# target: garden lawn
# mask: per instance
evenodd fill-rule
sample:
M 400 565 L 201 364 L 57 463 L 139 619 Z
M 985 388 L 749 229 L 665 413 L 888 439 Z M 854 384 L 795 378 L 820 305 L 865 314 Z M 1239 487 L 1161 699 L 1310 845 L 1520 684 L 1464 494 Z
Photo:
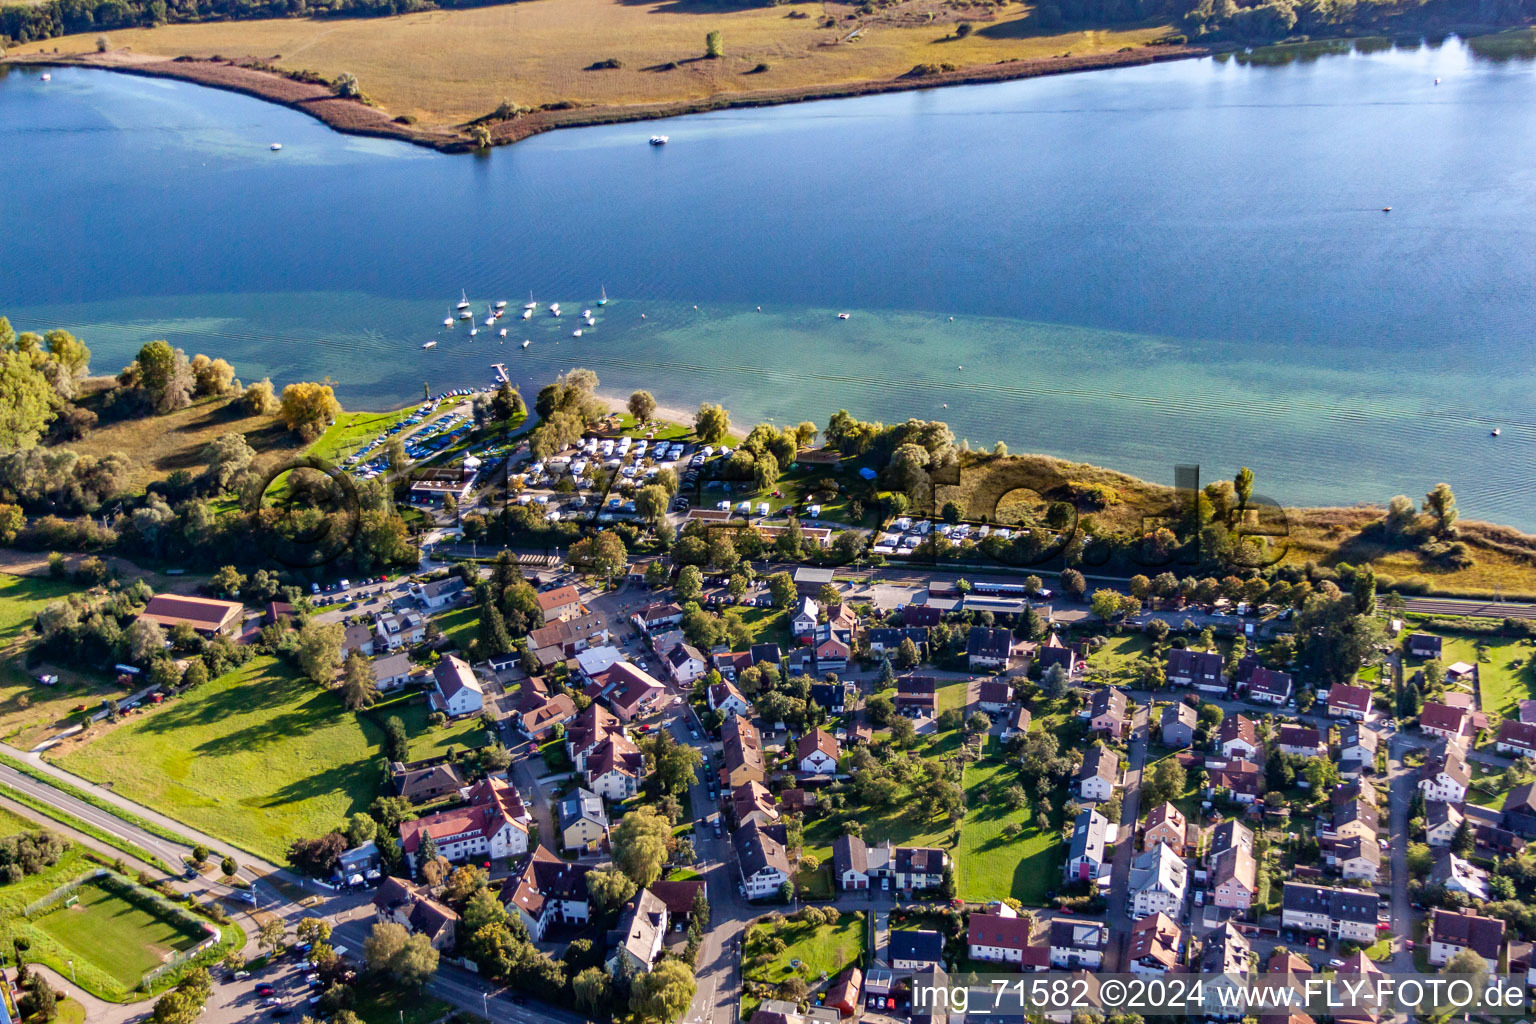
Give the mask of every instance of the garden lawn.
M 744 950 L 744 961 L 767 951 L 767 941 L 777 937 L 785 943 L 784 951 L 773 956 L 773 962 L 749 972 L 747 979 L 777 984 L 794 974 L 799 974 L 813 990 L 824 972 L 832 979 L 848 967 L 863 963 L 867 928 L 861 913 L 843 912 L 836 924 L 813 924 L 791 920 L 753 925 L 749 930 Z M 799 969 L 790 966 L 795 959 L 801 962 Z
M 1151 651 L 1151 638 L 1138 630 L 1107 637 L 1107 643 L 1098 650 L 1092 653 L 1089 659 L 1090 667 L 1107 669 L 1114 685 L 1126 686 L 1140 682 L 1141 678 L 1137 663 Z
M 433 617 L 444 636 L 461 651 L 465 650 L 469 640 L 477 635 L 479 624 L 479 609 L 476 604 L 443 613 Z
M 984 760 L 967 766 L 964 778 L 968 809 L 961 826 L 961 838 L 956 856 L 960 897 L 970 902 L 986 902 L 1011 896 L 1032 907 L 1046 904 L 1045 893 L 1056 886 L 1065 856 L 1059 828 L 1054 827 L 1061 810 L 1055 808 L 1049 816 L 1053 826 L 1043 833 L 1033 825 L 1035 795 L 1012 761 Z M 1018 811 L 1008 810 L 1002 799 L 1002 791 L 1016 782 L 1023 784 L 1031 799 Z M 1013 822 L 1025 826 L 1021 836 L 1011 841 L 1002 839 L 1002 830 Z
M 348 814 L 364 810 L 377 794 L 382 730 L 344 708 L 334 694 L 301 679 L 273 658 L 259 658 L 173 702 L 137 716 L 57 759 L 61 766 L 256 855 L 282 865 L 293 839 L 320 835 L 338 826 Z
M 409 704 L 386 709 L 381 718 L 399 717 L 405 726 L 409 742 L 409 756 L 412 761 L 445 755 L 450 747 L 465 751 L 477 749 L 489 741 L 477 715 L 450 722 L 442 727 L 432 727 L 427 721 L 432 709 L 423 699 Z
M 907 788 L 902 786 L 898 796 L 888 807 L 862 807 L 855 817 L 864 826 L 863 837 L 868 844 L 873 845 L 889 840 L 898 845 L 949 849 L 954 826 L 942 815 L 924 821 Z M 823 864 L 830 863 L 833 843 L 842 830 L 832 817 L 823 817 L 807 824 L 804 830 L 803 852 L 815 855 Z
M 146 910 L 99 886 L 87 885 L 75 890 L 80 902 L 72 907 L 55 909 L 34 922 L 63 947 L 74 951 L 78 967 L 81 958 L 92 962 L 127 990 L 138 984 L 144 972 L 158 966 L 169 954 L 190 948 L 200 942 L 201 936 L 180 923 Z
M 1533 673 L 1532 656 L 1536 650 L 1518 640 L 1500 637 L 1483 637 L 1445 636 L 1441 660 L 1446 667 L 1460 660 L 1478 666 L 1482 710 L 1508 718 L 1518 717 L 1518 701 L 1536 697 L 1536 677 Z M 1486 661 L 1478 658 L 1478 641 L 1483 643 Z
M 751 644 L 776 642 L 786 647 L 791 646 L 790 615 L 787 610 L 738 606 L 730 606 L 722 613 L 727 620 L 739 623 L 751 634 Z

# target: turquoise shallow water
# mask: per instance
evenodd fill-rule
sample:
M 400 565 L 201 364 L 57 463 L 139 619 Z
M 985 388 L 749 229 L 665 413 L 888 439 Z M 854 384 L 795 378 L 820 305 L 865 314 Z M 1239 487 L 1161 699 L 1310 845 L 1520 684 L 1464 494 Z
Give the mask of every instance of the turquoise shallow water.
M 488 378 L 490 362 L 505 361 L 520 384 L 537 385 L 571 364 L 594 367 L 610 391 L 646 385 L 673 405 L 722 400 L 740 421 L 824 419 L 839 406 L 874 418 L 943 417 L 974 444 L 1049 452 L 1170 482 L 1173 463 L 1200 463 L 1207 478 L 1252 465 L 1265 492 L 1284 503 L 1377 501 L 1451 481 L 1465 513 L 1532 528 L 1536 295 L 1536 75 L 1530 62 L 1480 62 L 1456 42 L 1277 66 L 1205 61 L 554 133 L 476 159 L 339 136 L 295 112 L 195 86 L 82 71 L 12 74 L 0 81 L 0 196 L 10 231 L 0 254 L 0 307 L 21 327 L 70 326 L 93 346 L 97 371 L 115 370 L 152 337 L 231 358 L 244 379 L 334 376 L 348 405 L 373 406 Z M 571 316 L 507 322 L 508 343 L 438 327 L 464 288 L 475 303 L 558 300 L 569 313 L 594 304 L 600 284 L 613 299 L 581 340 Z M 667 148 L 644 145 L 654 130 L 672 136 Z

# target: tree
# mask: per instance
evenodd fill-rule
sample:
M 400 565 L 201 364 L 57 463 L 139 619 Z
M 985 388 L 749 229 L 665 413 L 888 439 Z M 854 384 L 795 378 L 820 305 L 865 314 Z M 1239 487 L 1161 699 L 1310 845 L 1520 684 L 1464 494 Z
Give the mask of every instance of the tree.
M 295 656 L 301 671 L 313 682 L 324 685 L 330 684 L 342 663 L 341 646 L 345 635 L 344 626 L 340 622 L 324 623 L 313 621 L 304 626 L 299 633 Z
M 1474 986 L 1474 990 L 1481 991 L 1485 986 L 1484 980 L 1491 970 L 1487 961 L 1472 948 L 1463 948 L 1450 957 L 1442 971 L 1445 975 L 1468 975 L 1475 976 L 1479 979 Z
M 432 947 L 426 934 L 410 934 L 403 926 L 393 923 L 376 923 L 364 943 L 365 962 L 370 971 L 389 975 L 402 986 L 419 988 L 436 972 L 439 956 L 438 951 Z
M 897 746 L 903 748 L 910 747 L 916 740 L 916 727 L 912 720 L 904 716 L 896 716 L 890 722 L 891 741 Z
M 1074 569 L 1069 568 L 1062 571 L 1060 575 L 1060 584 L 1063 591 L 1076 601 L 1081 601 L 1086 592 L 1086 581 L 1082 573 Z
M 992 722 L 990 717 L 984 712 L 979 710 L 970 714 L 965 720 L 965 729 L 968 734 L 977 735 L 985 733 L 990 729 Z
M 203 448 L 202 457 L 207 466 L 203 475 L 215 492 L 222 492 L 228 489 L 234 481 L 252 465 L 257 453 L 247 442 L 243 434 L 231 431 L 218 437 Z
M 723 56 L 723 46 L 721 33 L 717 29 L 707 33 L 706 38 L 706 48 L 705 57 L 711 59 L 717 59 Z
M 640 888 L 647 887 L 659 878 L 668 856 L 671 838 L 671 823 L 652 806 L 642 805 L 626 814 L 611 834 L 613 862 Z
M 629 398 L 627 407 L 637 424 L 643 423 L 651 419 L 657 408 L 656 398 L 647 390 L 636 390 Z
M 350 710 L 357 711 L 370 707 L 377 701 L 379 696 L 374 669 L 371 662 L 359 651 L 354 649 L 348 654 L 343 667 L 343 681 L 341 687 L 341 694 L 344 705 Z
M 1143 787 L 1143 795 L 1144 805 L 1149 809 L 1167 801 L 1177 800 L 1182 796 L 1187 784 L 1187 771 L 1177 758 L 1169 755 L 1156 763 Z
M 330 923 L 321 918 L 308 917 L 300 920 L 295 929 L 295 933 L 299 941 L 313 944 L 330 942 L 332 927 Z
M 630 877 L 613 865 L 606 865 L 588 872 L 586 876 L 586 885 L 588 893 L 598 908 L 600 913 L 605 915 L 614 913 L 637 892 L 637 887 Z
M 594 1016 L 600 1016 L 600 1010 L 606 1006 L 612 995 L 612 988 L 610 976 L 599 967 L 593 966 L 584 969 L 572 979 L 572 987 L 577 1007 Z
M 55 416 L 53 404 L 54 389 L 25 353 L 14 351 L 0 351 L 0 449 L 30 448 L 36 444 Z
M 211 358 L 202 354 L 196 354 L 191 361 L 190 369 L 194 379 L 194 393 L 199 396 L 218 396 L 223 395 L 230 390 L 234 379 L 234 370 L 230 363 L 221 358 Z
M 507 381 L 503 381 L 491 401 L 491 412 L 496 421 L 510 421 L 525 413 L 527 407 L 519 391 Z
M 0 503 L 0 545 L 11 545 L 25 525 L 25 516 L 23 510 L 17 505 L 5 503 Z
M 1065 668 L 1059 664 L 1052 664 L 1042 673 L 1041 686 L 1042 694 L 1051 699 L 1058 699 L 1066 695 L 1070 687 L 1070 678 Z
M 245 387 L 241 401 L 247 411 L 254 415 L 269 416 L 276 414 L 281 406 L 275 395 L 274 388 L 268 377 Z
M 1442 482 L 1436 485 L 1425 497 L 1424 511 L 1435 519 L 1436 533 L 1442 537 L 1454 535 L 1456 523 L 1459 517 L 1456 500 L 1451 488 L 1447 483 Z
M 1303 772 L 1313 792 L 1326 795 L 1340 780 L 1338 765 L 1329 758 L 1312 757 L 1307 759 Z
M 605 579 L 610 579 L 618 575 L 627 567 L 628 553 L 622 538 L 612 530 L 604 530 L 592 536 L 584 538 L 572 545 L 569 552 L 568 561 L 582 570 Z
M 730 426 L 730 417 L 728 411 L 718 405 L 706 402 L 700 405 L 695 417 L 695 434 L 706 444 L 716 443 L 728 437 Z
M 1405 495 L 1396 495 L 1389 502 L 1388 509 L 1383 521 L 1384 528 L 1388 534 L 1396 538 L 1400 538 L 1406 535 L 1415 523 L 1417 516 L 1412 500 Z
M 278 414 L 288 429 L 308 443 L 318 438 L 330 424 L 334 423 L 342 411 L 342 407 L 335 397 L 333 387 L 328 383 L 301 382 L 287 385 L 283 390 Z
M 233 857 L 226 855 L 221 859 L 221 870 L 224 877 L 233 877 L 237 875 L 238 871 L 238 866 Z
M 275 952 L 282 944 L 285 938 L 285 929 L 283 919 L 273 916 L 263 923 L 258 930 L 258 946 Z
M 654 1024 L 671 1024 L 687 1011 L 696 992 L 697 986 L 691 969 L 682 960 L 663 960 L 650 971 L 639 974 L 632 983 L 630 1008 L 639 1021 Z
M 1254 475 L 1250 469 L 1242 466 L 1235 476 L 1233 482 L 1233 488 L 1237 501 L 1237 513 L 1240 520 L 1245 515 L 1250 498 L 1251 500 L 1254 479 Z
M 654 484 L 648 484 L 637 491 L 634 498 L 637 513 L 654 526 L 659 526 L 664 520 L 671 496 L 664 487 Z
M 701 595 L 703 584 L 703 578 L 701 570 L 697 566 L 689 565 L 683 567 L 679 574 L 676 584 L 676 590 L 679 598 L 683 601 L 694 601 Z
M 1376 612 L 1377 582 L 1374 571 L 1367 565 L 1357 570 L 1352 586 L 1353 595 L 1357 614 L 1373 616 Z
M 1090 604 L 1091 612 L 1104 621 L 1109 621 L 1122 613 L 1122 595 L 1117 591 L 1107 588 L 1100 588 L 1094 592 Z
M 772 596 L 774 607 L 781 609 L 788 609 L 794 602 L 797 593 L 793 577 L 787 572 L 779 572 L 768 577 L 767 583 Z
M 189 406 L 196 384 L 189 362 L 181 349 L 174 348 L 164 340 L 149 342 L 141 348 L 135 361 L 137 384 L 147 392 L 154 410 L 162 414 Z

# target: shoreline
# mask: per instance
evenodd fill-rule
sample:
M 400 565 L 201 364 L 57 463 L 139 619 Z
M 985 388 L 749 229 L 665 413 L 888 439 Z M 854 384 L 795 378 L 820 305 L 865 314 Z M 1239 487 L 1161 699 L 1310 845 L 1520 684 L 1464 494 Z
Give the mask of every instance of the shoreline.
M 1153 45 L 1097 55 L 1010 61 L 931 74 L 790 89 L 718 94 L 700 99 L 632 106 L 578 107 L 562 110 L 536 111 L 489 127 L 492 146 L 509 145 L 540 134 L 561 129 L 656 120 L 722 110 L 773 106 L 964 85 L 974 85 L 1151 64 L 1210 56 L 1213 48 L 1185 45 Z M 138 57 L 118 50 L 105 53 L 21 54 L 0 58 L 0 67 L 78 67 L 180 81 L 239 93 L 305 113 L 340 133 L 394 139 L 446 153 L 478 152 L 466 134 L 396 122 L 385 110 L 336 96 L 328 86 L 299 80 L 234 61 L 191 58 Z

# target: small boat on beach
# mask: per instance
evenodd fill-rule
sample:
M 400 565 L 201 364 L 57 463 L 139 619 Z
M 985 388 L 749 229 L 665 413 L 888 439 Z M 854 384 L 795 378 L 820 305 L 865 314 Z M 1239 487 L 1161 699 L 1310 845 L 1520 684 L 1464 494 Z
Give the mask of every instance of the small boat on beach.
M 429 349 L 434 348 L 438 343 L 436 339 L 430 340 L 422 344 L 422 349 Z
M 605 287 L 600 287 L 600 297 L 597 304 L 600 306 L 605 306 L 608 300 L 606 294 Z

